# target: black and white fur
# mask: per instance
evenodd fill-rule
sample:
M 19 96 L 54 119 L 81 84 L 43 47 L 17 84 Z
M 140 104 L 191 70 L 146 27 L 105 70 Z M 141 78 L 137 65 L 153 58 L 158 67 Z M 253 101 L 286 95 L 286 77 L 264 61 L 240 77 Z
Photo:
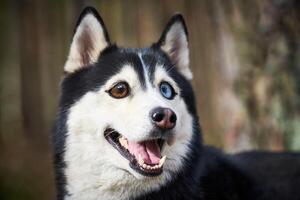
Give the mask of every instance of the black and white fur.
M 198 119 L 193 91 L 190 82 L 192 74 L 189 68 L 189 55 L 187 30 L 183 17 L 179 14 L 172 17 L 165 29 L 160 39 L 149 48 L 135 49 L 121 48 L 111 43 L 107 31 L 101 18 L 95 9 L 88 7 L 82 13 L 78 21 L 70 48 L 70 52 L 64 68 L 65 75 L 61 85 L 61 94 L 58 117 L 56 123 L 53 140 L 57 187 L 57 199 L 79 199 L 83 200 L 105 199 L 109 200 L 122 199 L 145 199 L 149 200 L 170 199 L 197 199 L 201 200 L 214 199 L 292 199 L 300 199 L 300 193 L 298 189 L 300 182 L 300 159 L 298 154 L 275 154 L 259 152 L 254 152 L 235 155 L 225 155 L 220 151 L 202 144 L 201 133 Z M 119 154 L 105 139 L 103 133 L 109 125 L 133 141 L 143 141 L 152 138 L 153 125 L 149 119 L 149 112 L 156 106 L 167 107 L 173 110 L 177 116 L 177 122 L 171 135 L 174 144 L 164 146 L 162 154 L 167 156 L 162 175 L 152 177 L 144 176 L 130 168 L 126 159 Z M 131 89 L 128 97 L 121 99 L 113 99 L 106 91 L 117 81 L 126 81 Z M 171 100 L 164 98 L 157 87 L 161 81 L 166 81 L 171 84 L 177 94 L 175 98 Z

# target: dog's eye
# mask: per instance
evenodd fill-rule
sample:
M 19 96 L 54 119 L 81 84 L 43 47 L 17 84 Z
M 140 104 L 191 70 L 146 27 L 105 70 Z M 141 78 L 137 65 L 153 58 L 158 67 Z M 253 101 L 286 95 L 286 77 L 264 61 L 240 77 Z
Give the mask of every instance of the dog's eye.
M 163 96 L 164 97 L 168 99 L 173 99 L 175 97 L 176 93 L 171 85 L 167 82 L 162 82 L 160 85 L 160 91 Z
M 129 87 L 128 83 L 124 82 L 120 82 L 118 83 L 111 88 L 111 89 L 107 91 L 109 94 L 111 96 L 115 98 L 123 98 L 127 96 L 128 96 L 129 92 Z

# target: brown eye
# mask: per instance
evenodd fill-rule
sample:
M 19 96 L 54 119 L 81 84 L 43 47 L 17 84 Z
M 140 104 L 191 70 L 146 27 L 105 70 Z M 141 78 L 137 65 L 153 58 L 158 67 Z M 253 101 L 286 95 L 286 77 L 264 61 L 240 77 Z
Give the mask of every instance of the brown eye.
M 109 95 L 115 98 L 122 98 L 126 97 L 129 93 L 129 85 L 125 82 L 120 82 L 115 85 L 109 90 L 108 91 Z

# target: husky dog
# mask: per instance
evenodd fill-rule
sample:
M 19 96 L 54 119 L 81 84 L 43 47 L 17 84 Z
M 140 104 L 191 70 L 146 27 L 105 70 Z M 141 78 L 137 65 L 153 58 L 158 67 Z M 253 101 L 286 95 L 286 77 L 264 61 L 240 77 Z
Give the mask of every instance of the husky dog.
M 88 6 L 82 13 L 77 23 L 68 58 L 64 67 L 65 75 L 61 85 L 61 94 L 59 112 L 56 122 L 53 140 L 57 187 L 57 199 L 94 200 L 100 199 L 111 200 L 147 199 L 152 200 L 182 199 L 187 200 L 228 199 L 232 200 L 249 199 L 300 199 L 300 159 L 298 154 L 284 153 L 251 152 L 234 155 L 225 155 L 220 151 L 202 144 L 200 125 L 198 120 L 194 95 L 190 82 L 192 75 L 189 65 L 188 33 L 183 17 L 179 14 L 172 17 L 158 41 L 148 48 L 121 48 L 111 43 L 103 21 L 95 9 Z

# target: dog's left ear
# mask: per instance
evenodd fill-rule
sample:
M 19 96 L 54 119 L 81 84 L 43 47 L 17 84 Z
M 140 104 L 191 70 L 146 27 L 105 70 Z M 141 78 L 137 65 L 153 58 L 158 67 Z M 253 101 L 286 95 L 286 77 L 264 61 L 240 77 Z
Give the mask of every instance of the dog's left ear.
M 175 14 L 170 20 L 167 24 L 165 29 L 162 34 L 159 40 L 155 45 L 153 46 L 158 47 L 168 55 L 172 62 L 177 68 L 177 69 L 183 76 L 189 80 L 193 79 L 192 78 L 192 74 L 191 71 L 189 67 L 189 57 L 188 38 L 188 34 L 186 25 L 183 16 L 180 14 Z
M 106 28 L 100 16 L 96 10 L 92 7 L 86 7 L 82 12 L 77 22 L 76 26 L 75 31 L 71 45 L 69 55 L 64 67 L 65 72 L 70 73 L 74 72 L 82 68 L 89 66 L 97 61 L 100 54 L 104 49 L 110 45 L 110 42 Z

